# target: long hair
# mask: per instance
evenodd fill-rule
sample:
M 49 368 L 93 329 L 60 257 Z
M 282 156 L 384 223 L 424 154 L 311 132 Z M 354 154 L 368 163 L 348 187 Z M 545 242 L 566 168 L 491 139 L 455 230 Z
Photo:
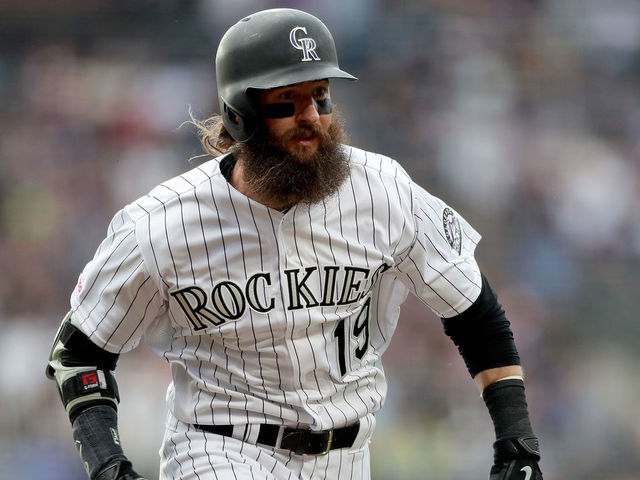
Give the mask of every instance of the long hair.
M 205 153 L 192 158 L 198 158 L 209 155 L 218 156 L 227 152 L 237 143 L 225 128 L 223 123 L 222 118 L 219 114 L 215 114 L 210 117 L 203 120 L 197 119 L 194 117 L 190 108 L 189 111 L 190 121 L 184 122 L 195 126 L 197 130 L 197 134 L 200 140 Z

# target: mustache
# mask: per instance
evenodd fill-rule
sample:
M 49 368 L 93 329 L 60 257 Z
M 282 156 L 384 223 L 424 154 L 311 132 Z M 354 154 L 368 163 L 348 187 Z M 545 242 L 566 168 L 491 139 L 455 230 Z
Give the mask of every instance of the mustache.
M 299 126 L 291 129 L 285 132 L 282 136 L 282 142 L 286 143 L 292 140 L 298 140 L 305 139 L 311 137 L 317 137 L 323 142 L 328 142 L 331 138 L 330 133 L 326 131 L 319 126 L 314 124 L 315 125 L 303 126 Z

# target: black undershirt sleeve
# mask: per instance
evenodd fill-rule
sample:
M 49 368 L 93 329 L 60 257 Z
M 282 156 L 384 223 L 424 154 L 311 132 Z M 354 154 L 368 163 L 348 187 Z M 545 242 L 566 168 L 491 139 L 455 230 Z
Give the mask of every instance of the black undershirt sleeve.
M 479 372 L 487 369 L 511 365 L 520 365 L 520 359 L 515 344 L 509 321 L 495 294 L 484 275 L 482 275 L 482 288 L 479 296 L 473 304 L 465 311 L 454 317 L 441 319 L 443 323 L 445 333 L 449 336 L 457 347 L 472 377 L 476 376 Z

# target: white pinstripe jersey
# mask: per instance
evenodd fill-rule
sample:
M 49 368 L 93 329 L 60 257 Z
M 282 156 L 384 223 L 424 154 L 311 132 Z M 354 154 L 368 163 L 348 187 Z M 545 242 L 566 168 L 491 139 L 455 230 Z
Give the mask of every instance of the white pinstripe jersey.
M 76 321 L 96 344 L 112 352 L 126 352 L 143 340 L 170 364 L 173 380 L 167 395 L 170 410 L 183 422 L 206 424 L 274 423 L 323 429 L 343 426 L 379 409 L 386 395 L 386 382 L 381 359 L 395 329 L 401 304 L 411 291 L 440 317 L 450 317 L 467 309 L 480 293 L 480 272 L 472 254 L 481 236 L 456 212 L 413 182 L 398 163 L 383 156 L 348 147 L 352 171 L 337 195 L 313 205 L 300 204 L 283 213 L 249 199 L 231 187 L 219 170 L 220 157 L 162 184 L 118 213 L 109 226 L 108 235 L 84 270 L 70 300 Z

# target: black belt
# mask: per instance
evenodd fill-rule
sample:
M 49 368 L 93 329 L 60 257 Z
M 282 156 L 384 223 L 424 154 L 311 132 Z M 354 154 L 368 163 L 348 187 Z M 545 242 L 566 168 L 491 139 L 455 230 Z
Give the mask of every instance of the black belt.
M 277 446 L 277 441 L 281 426 L 269 424 L 261 424 L 256 443 L 290 450 L 299 455 L 325 455 L 331 450 L 351 447 L 359 431 L 359 422 L 342 428 L 318 431 L 307 429 L 296 429 L 284 427 L 281 443 Z M 234 425 L 206 425 L 194 424 L 194 427 L 207 432 L 229 437 L 233 436 Z

